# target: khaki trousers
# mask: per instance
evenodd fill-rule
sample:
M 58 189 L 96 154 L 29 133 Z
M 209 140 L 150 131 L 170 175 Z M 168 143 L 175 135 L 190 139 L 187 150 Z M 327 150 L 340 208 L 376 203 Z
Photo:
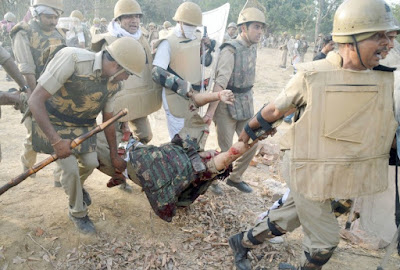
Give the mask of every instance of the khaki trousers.
M 219 104 L 215 113 L 214 120 L 216 127 L 218 142 L 220 148 L 224 152 L 229 150 L 233 143 L 233 138 L 235 133 L 239 136 L 242 131 L 249 120 L 243 120 L 239 121 L 232 118 L 228 111 L 227 104 L 219 103 Z M 257 142 L 242 156 L 235 162 L 233 166 L 233 170 L 229 177 L 230 180 L 237 183 L 242 182 L 241 178 L 243 174 L 247 168 L 255 154 L 257 150 Z
M 76 155 L 72 155 L 64 159 L 60 159 L 56 161 L 61 170 L 61 183 L 63 188 L 69 199 L 69 211 L 72 216 L 80 218 L 87 216 L 87 205 L 83 201 L 83 195 L 82 191 L 84 182 L 93 171 L 99 165 L 96 152 L 91 152 L 93 153 L 88 153 Z
M 262 242 L 266 240 L 270 234 L 270 230 L 268 224 L 268 220 L 278 226 L 285 231 L 291 232 L 301 225 L 304 233 L 303 246 L 303 250 L 312 255 L 319 252 L 329 250 L 339 244 L 339 232 L 340 228 L 337 220 L 332 210 L 331 204 L 332 200 L 318 201 L 314 201 L 307 199 L 300 194 L 290 191 L 287 201 L 279 208 L 271 211 L 263 220 L 254 226 L 252 234 L 258 241 Z M 281 171 L 284 178 L 290 187 L 289 167 L 290 163 L 290 151 L 285 151 Z M 245 232 L 243 242 L 250 247 L 252 245 Z M 303 252 L 302 254 L 301 265 L 304 265 L 306 258 Z
M 281 66 L 287 67 L 286 66 L 287 60 L 288 50 L 284 50 L 282 51 Z
M 153 137 L 153 133 L 152 132 L 150 123 L 147 116 L 145 117 L 144 117 L 133 120 L 128 121 L 129 128 L 132 133 L 139 139 L 139 141 L 145 144 L 149 143 Z M 117 142 L 121 142 L 118 139 Z
M 35 163 L 36 162 L 37 154 L 33 149 L 32 142 L 32 118 L 30 117 L 26 117 L 24 124 L 27 130 L 27 136 L 25 137 L 24 144 L 24 151 L 22 155 L 21 156 L 21 160 L 22 164 L 24 167 L 24 169 L 32 167 Z

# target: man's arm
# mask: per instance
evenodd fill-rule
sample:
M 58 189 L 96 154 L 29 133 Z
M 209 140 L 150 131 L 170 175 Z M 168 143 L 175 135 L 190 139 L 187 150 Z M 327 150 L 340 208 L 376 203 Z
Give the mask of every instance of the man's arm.
M 36 83 L 37 85 L 35 74 L 35 68 L 36 68 L 30 48 L 30 44 L 28 39 L 27 34 L 24 30 L 20 30 L 15 36 L 13 43 L 13 48 L 15 59 L 18 64 L 18 67 L 20 71 L 24 76 L 27 83 L 32 92 L 36 87 Z
M 68 139 L 62 139 L 55 130 L 50 121 L 45 105 L 45 101 L 51 97 L 51 94 L 42 86 L 39 83 L 35 90 L 32 94 L 28 101 L 29 107 L 35 120 L 41 129 L 45 134 L 49 140 L 54 149 L 55 153 L 60 159 L 68 157 L 71 153 L 71 146 L 70 148 L 71 141 Z
M 20 72 L 17 66 L 13 60 L 14 59 L 10 58 L 2 65 L 7 73 L 12 77 L 19 86 L 20 88 L 24 88 L 27 84 L 23 76 Z M 32 93 L 31 92 L 31 88 L 27 89 L 28 94 Z
M 118 155 L 117 150 L 116 133 L 115 126 L 114 124 L 109 126 L 104 130 L 105 136 L 109 145 L 111 162 L 114 168 L 118 170 L 119 172 L 123 172 L 126 168 L 126 162 Z M 103 122 L 104 122 L 113 117 L 113 113 L 111 112 L 105 112 L 103 109 Z

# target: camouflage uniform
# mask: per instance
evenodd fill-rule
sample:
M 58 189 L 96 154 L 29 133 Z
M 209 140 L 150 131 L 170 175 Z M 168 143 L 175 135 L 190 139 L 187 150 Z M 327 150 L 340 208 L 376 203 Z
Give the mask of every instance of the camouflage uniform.
M 214 116 L 214 121 L 216 125 L 219 146 L 223 152 L 228 151 L 232 145 L 233 137 L 235 132 L 239 135 L 248 121 L 254 114 L 252 89 L 255 78 L 255 69 L 257 53 L 257 45 L 248 46 L 240 35 L 235 39 L 223 44 L 218 62 L 216 71 L 215 82 L 224 89 L 232 90 L 235 96 L 235 100 L 234 105 L 230 105 L 219 103 Z M 241 176 L 247 168 L 255 153 L 257 148 L 257 143 L 254 146 L 235 162 L 232 174 L 228 177 L 231 181 L 237 183 L 242 182 Z
M 37 82 L 53 96 L 45 102 L 51 124 L 63 139 L 73 139 L 95 128 L 96 124 L 96 118 L 101 111 L 112 112 L 113 108 L 114 96 L 120 88 L 120 84 L 110 84 L 107 79 L 101 78 L 102 68 L 102 51 L 96 54 L 82 49 L 69 47 L 62 50 L 56 55 Z M 63 187 L 69 198 L 70 214 L 78 218 L 87 216 L 87 207 L 83 200 L 82 190 L 84 181 L 98 165 L 96 151 L 96 136 L 93 136 L 73 150 L 73 154 L 65 159 L 57 160 L 57 163 L 62 170 L 61 181 Z M 52 153 L 52 147 L 46 136 L 34 121 L 33 130 L 34 149 L 39 152 Z
M 33 19 L 28 22 L 30 23 L 21 22 L 14 27 L 11 32 L 10 35 L 13 41 L 13 47 L 15 58 L 21 73 L 25 75 L 28 74 L 34 74 L 36 79 L 38 79 L 47 63 L 54 55 L 58 50 L 65 46 L 65 39 L 62 33 L 57 29 L 49 33 L 42 31 L 37 21 Z M 27 129 L 27 136 L 24 143 L 24 152 L 21 158 L 22 163 L 25 168 L 33 166 L 36 161 L 36 154 L 33 150 L 32 145 L 32 122 L 31 117 L 27 117 L 24 122 Z

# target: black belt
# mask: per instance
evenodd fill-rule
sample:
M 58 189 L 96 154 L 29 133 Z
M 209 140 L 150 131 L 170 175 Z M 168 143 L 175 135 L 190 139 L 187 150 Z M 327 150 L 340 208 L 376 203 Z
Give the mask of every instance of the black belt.
M 254 87 L 252 86 L 243 88 L 239 88 L 232 86 L 228 85 L 226 89 L 230 90 L 234 93 L 245 93 L 249 91 Z
M 63 121 L 80 125 L 94 125 L 96 122 L 96 118 L 92 119 L 85 119 L 79 118 L 69 115 L 64 114 L 60 112 L 50 105 L 50 103 L 46 102 L 45 104 L 48 112 L 49 113 Z

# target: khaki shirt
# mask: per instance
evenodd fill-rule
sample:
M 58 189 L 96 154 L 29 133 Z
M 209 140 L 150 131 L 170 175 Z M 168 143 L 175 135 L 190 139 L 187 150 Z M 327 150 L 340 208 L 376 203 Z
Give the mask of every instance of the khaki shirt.
M 53 59 L 49 63 L 45 70 L 38 80 L 38 83 L 44 87 L 46 91 L 53 95 L 55 94 L 72 75 L 83 76 L 89 76 L 91 75 L 97 78 L 100 78 L 102 71 L 102 56 L 103 52 L 101 51 L 97 53 L 78 48 L 70 48 L 67 50 L 64 49 L 57 53 Z M 114 107 L 113 104 L 115 98 L 113 97 L 107 101 L 103 111 L 106 112 L 113 112 Z
M 305 84 L 304 73 L 301 69 L 302 64 L 299 67 L 299 72 L 289 81 L 287 85 L 274 101 L 274 104 L 277 109 L 281 111 L 286 111 L 293 108 L 300 108 L 306 106 L 308 97 L 307 87 Z M 342 59 L 340 55 L 334 52 L 328 54 L 326 59 L 332 64 L 338 68 L 341 68 L 342 64 Z M 307 63 L 303 65 L 310 65 Z
M 221 51 L 219 56 L 215 77 L 215 82 L 225 90 L 227 86 L 230 79 L 231 78 L 234 67 L 235 59 L 234 55 L 235 51 L 235 49 L 230 46 L 225 46 Z M 241 35 L 238 35 L 237 40 L 241 41 L 240 42 L 248 47 L 251 47 L 242 39 Z
M 11 58 L 11 56 L 4 48 L 0 46 L 0 65 L 3 65 L 7 60 Z

